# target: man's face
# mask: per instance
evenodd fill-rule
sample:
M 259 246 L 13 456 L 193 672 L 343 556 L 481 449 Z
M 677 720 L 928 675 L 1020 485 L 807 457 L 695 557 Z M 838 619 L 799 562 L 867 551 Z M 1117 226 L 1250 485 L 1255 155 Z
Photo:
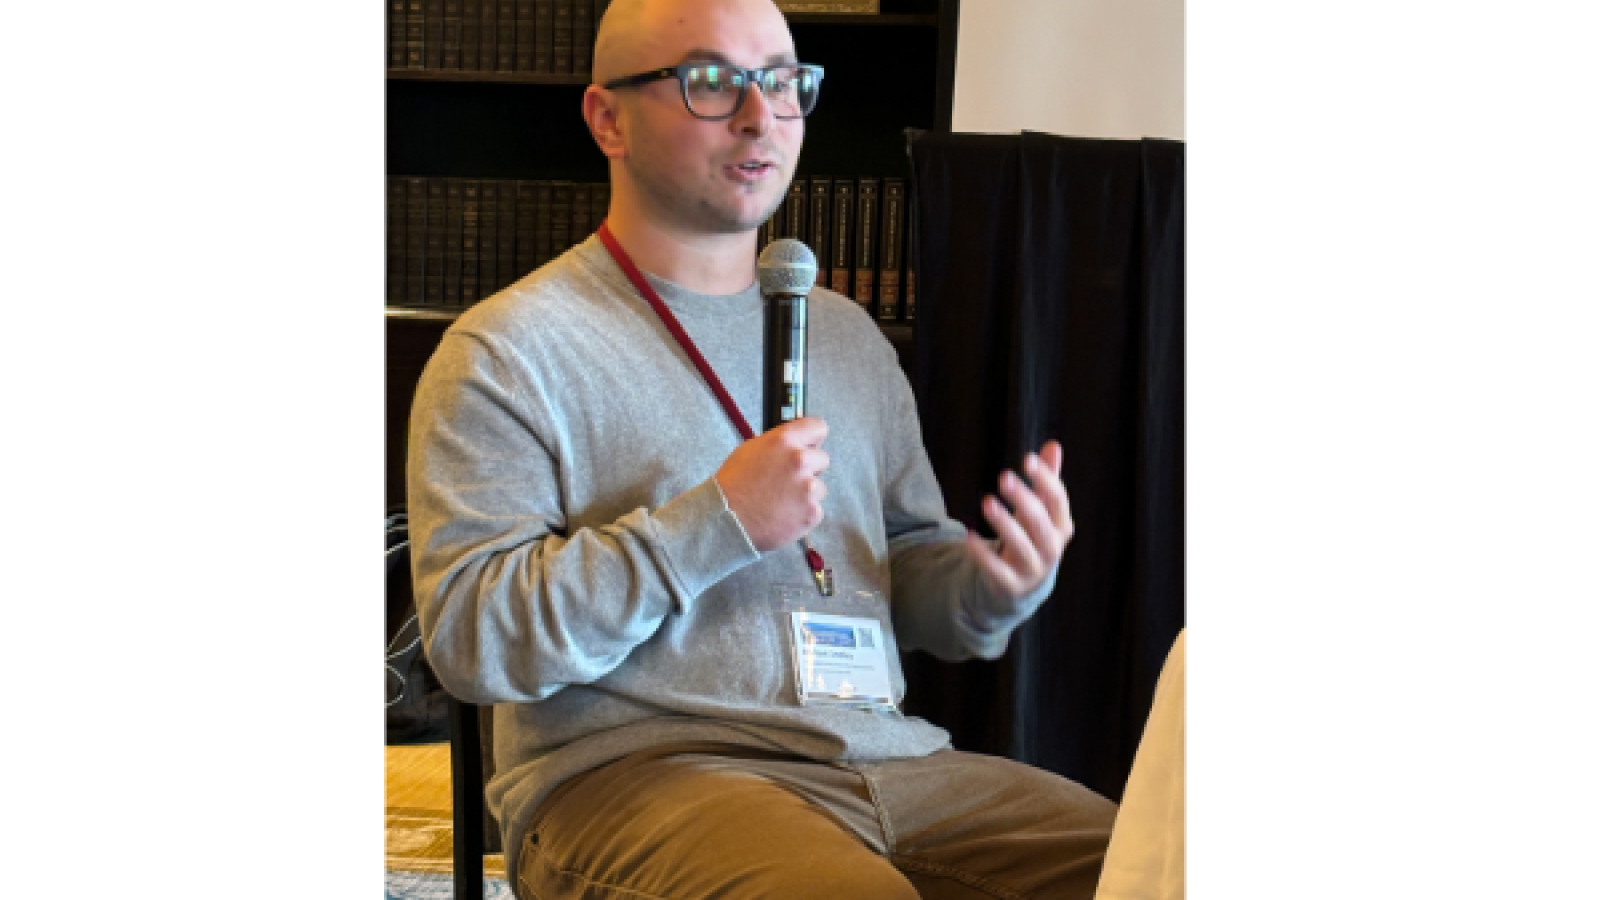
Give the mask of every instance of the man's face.
M 698 119 L 686 109 L 678 80 L 668 79 L 626 90 L 638 96 L 625 99 L 625 166 L 640 190 L 642 200 L 684 228 L 703 233 L 733 234 L 753 231 L 773 213 L 790 184 L 804 134 L 803 119 L 777 120 L 762 93 L 749 87 L 736 115 L 720 122 Z M 705 3 L 681 3 L 659 20 L 640 70 L 669 66 L 688 61 L 727 64 L 753 68 L 796 62 L 792 40 L 783 17 L 768 0 L 717 0 Z

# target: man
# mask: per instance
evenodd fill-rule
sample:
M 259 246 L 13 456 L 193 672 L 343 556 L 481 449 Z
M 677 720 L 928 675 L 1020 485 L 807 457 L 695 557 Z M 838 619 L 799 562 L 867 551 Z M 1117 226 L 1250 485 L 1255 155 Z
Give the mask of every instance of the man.
M 1014 762 L 950 750 L 946 732 L 896 710 L 904 685 L 896 650 L 924 649 L 946 659 L 999 656 L 1013 630 L 1048 596 L 1071 525 L 1056 443 L 1049 443 L 984 502 L 998 548 L 949 519 L 920 441 L 913 399 L 890 346 L 853 302 L 818 287 L 811 293 L 809 416 L 742 440 L 738 419 L 761 421 L 762 302 L 755 279 L 755 231 L 780 202 L 791 179 L 818 79 L 799 64 L 786 22 L 769 0 L 617 0 L 602 19 L 583 114 L 611 169 L 612 203 L 602 232 L 465 314 L 449 329 L 423 375 L 413 409 L 408 484 L 418 603 L 428 656 L 446 687 L 468 702 L 494 704 L 496 771 L 487 799 L 503 828 L 513 883 L 522 898 L 1090 897 L 1115 807 L 1078 784 Z M 857 685 L 823 678 L 817 635 L 844 642 L 862 661 Z M 801 537 L 826 561 L 838 586 L 830 596 L 813 580 Z M 721 405 L 711 383 L 725 384 L 730 405 Z

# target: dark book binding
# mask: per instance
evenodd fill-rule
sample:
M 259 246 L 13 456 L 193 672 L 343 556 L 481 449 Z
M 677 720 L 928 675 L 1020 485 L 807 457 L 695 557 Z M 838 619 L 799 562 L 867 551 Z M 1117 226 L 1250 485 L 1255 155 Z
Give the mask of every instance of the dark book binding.
M 592 0 L 574 0 L 572 27 L 572 66 L 571 71 L 575 74 L 587 74 L 591 72 L 594 35 L 594 11 Z
M 605 221 L 609 211 L 610 188 L 608 183 L 601 182 L 592 186 L 591 193 L 591 219 L 593 226 L 591 233 L 598 230 L 599 226 Z
M 593 185 L 587 183 L 575 183 L 572 190 L 569 236 L 567 243 L 568 247 L 575 247 L 591 233 L 594 227 L 590 220 L 591 201 L 590 194 Z
M 477 0 L 479 6 L 478 47 L 478 65 L 477 70 L 487 72 L 495 70 L 497 65 L 496 44 L 498 29 L 498 12 L 499 0 Z
M 551 71 L 555 73 L 570 73 L 572 69 L 574 4 L 579 0 L 553 0 L 552 27 L 552 62 Z
M 514 70 L 518 72 L 533 72 L 536 37 L 536 0 L 515 0 L 515 45 Z
M 442 55 L 444 24 L 444 0 L 424 0 L 424 38 L 423 42 L 424 68 L 437 69 L 442 68 Z
M 449 69 L 461 69 L 461 0 L 444 0 L 444 47 L 440 50 L 439 61 L 440 68 Z
M 430 306 L 443 306 L 444 287 L 446 198 L 444 180 L 430 177 L 427 181 L 426 226 L 426 263 L 424 304 Z
M 421 69 L 425 66 L 425 0 L 406 0 L 406 44 L 405 67 Z
M 427 184 L 424 178 L 405 178 L 407 199 L 406 250 L 406 273 L 405 306 L 420 306 L 426 303 L 426 269 L 427 247 L 426 241 L 427 225 L 426 209 L 427 203 Z
M 553 259 L 563 253 L 568 248 L 572 222 L 574 191 L 573 182 L 557 181 L 551 186 L 550 218 L 550 252 L 549 259 Z
M 482 67 L 480 63 L 480 30 L 484 0 L 461 0 L 460 35 L 460 69 L 464 71 L 479 71 Z M 492 6 L 493 0 L 487 0 Z
M 869 312 L 873 312 L 874 288 L 876 269 L 875 253 L 878 236 L 878 178 L 862 177 L 857 182 L 856 244 L 854 298 L 861 307 Z
M 535 14 L 534 39 L 532 71 L 536 73 L 552 73 L 554 14 L 554 0 L 534 0 Z
M 516 265 L 513 280 L 523 276 L 537 268 L 537 236 L 536 231 L 537 211 L 537 194 L 540 184 L 529 179 L 516 182 L 516 244 L 515 253 Z
M 480 298 L 480 181 L 468 179 L 461 183 L 462 211 L 460 242 L 460 306 L 464 308 L 474 305 Z
M 406 266 L 407 185 L 405 178 L 387 177 L 386 242 L 386 306 L 400 306 L 405 304 L 407 271 Z
M 791 182 L 785 203 L 784 237 L 804 241 L 808 221 L 806 213 L 808 195 L 806 179 L 796 177 Z
M 498 254 L 499 196 L 501 180 L 485 179 L 479 182 L 478 249 L 478 292 L 480 299 L 491 295 L 502 286 L 498 279 Z
M 499 202 L 497 217 L 496 290 L 506 287 L 516 280 L 518 274 L 519 182 L 508 180 L 499 183 Z
M 446 178 L 445 183 L 445 212 L 443 305 L 450 307 L 459 307 L 460 303 L 462 248 L 462 178 Z
M 496 19 L 495 28 L 495 49 L 493 70 L 499 72 L 515 72 L 518 43 L 517 14 L 519 3 L 515 0 L 495 0 Z
M 533 227 L 535 248 L 534 252 L 535 268 L 543 267 L 554 256 L 552 227 L 553 182 L 548 181 L 535 181 L 534 220 Z
M 897 321 L 900 315 L 900 275 L 903 262 L 905 179 L 897 177 L 883 179 L 882 208 L 880 219 L 882 234 L 879 253 L 878 318 L 882 321 Z
M 917 203 L 916 194 L 914 190 L 908 193 L 908 207 L 906 232 L 908 249 L 906 255 L 905 275 L 904 320 L 909 323 L 915 320 L 916 305 L 915 301 L 916 265 L 918 257 L 917 236 L 918 232 L 917 219 Z
M 826 177 L 811 177 L 809 184 L 810 198 L 808 208 L 810 224 L 804 241 L 813 252 L 817 262 L 818 272 L 823 274 L 824 279 L 829 269 L 829 255 L 828 227 L 831 214 L 831 180 Z
M 408 23 L 407 0 L 388 0 L 389 51 L 387 66 L 391 68 L 405 68 L 406 62 Z
M 832 220 L 831 224 L 832 264 L 828 285 L 834 291 L 846 297 L 853 296 L 851 274 L 851 268 L 855 189 L 854 181 L 845 177 L 836 180 L 834 188 Z

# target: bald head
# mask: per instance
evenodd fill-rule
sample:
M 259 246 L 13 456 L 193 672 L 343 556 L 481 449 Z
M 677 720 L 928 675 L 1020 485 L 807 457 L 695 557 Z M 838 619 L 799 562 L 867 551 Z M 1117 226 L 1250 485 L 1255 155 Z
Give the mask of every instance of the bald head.
M 593 65 L 593 83 L 603 84 L 612 79 L 656 67 L 677 64 L 690 50 L 702 49 L 708 24 L 737 22 L 744 26 L 765 30 L 780 27 L 787 36 L 787 23 L 771 0 L 613 0 L 603 16 L 597 32 Z

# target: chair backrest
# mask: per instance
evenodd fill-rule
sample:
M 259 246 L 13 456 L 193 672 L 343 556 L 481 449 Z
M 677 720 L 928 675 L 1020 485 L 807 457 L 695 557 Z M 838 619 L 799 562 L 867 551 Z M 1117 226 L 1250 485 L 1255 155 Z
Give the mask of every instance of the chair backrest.
M 502 851 L 501 831 L 498 824 L 489 813 L 485 801 L 485 788 L 494 771 L 492 754 L 493 742 L 492 708 L 467 704 L 451 696 L 449 700 L 450 724 L 454 874 L 455 897 L 459 900 L 484 897 L 483 855 Z

